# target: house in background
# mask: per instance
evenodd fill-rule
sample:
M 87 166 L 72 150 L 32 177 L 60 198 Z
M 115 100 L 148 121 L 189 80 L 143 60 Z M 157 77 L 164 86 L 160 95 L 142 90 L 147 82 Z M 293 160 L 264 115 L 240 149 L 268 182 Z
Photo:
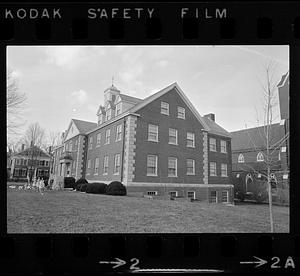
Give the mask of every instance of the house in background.
M 233 186 L 231 180 L 231 135 L 215 122 L 215 114 L 201 116 L 186 96 L 176 82 L 159 91 L 143 100 L 123 94 L 113 85 L 104 91 L 104 102 L 97 111 L 98 123 L 95 123 L 72 119 L 67 130 L 64 135 L 63 144 L 54 150 L 53 176 L 54 182 L 62 184 L 64 176 L 73 176 L 77 179 L 82 177 L 91 182 L 100 182 L 109 183 L 114 180 L 122 182 L 126 186 L 128 193 L 136 193 L 161 196 L 166 195 L 187 197 L 212 202 L 233 202 Z
M 251 194 L 255 192 L 256 187 L 254 183 L 256 179 L 262 180 L 265 173 L 266 175 L 266 165 L 265 161 L 266 147 L 265 129 L 264 125 L 259 127 L 232 132 L 232 162 L 233 182 L 240 184 L 235 186 L 235 191 L 247 194 Z M 281 119 L 279 123 L 272 124 L 270 128 L 271 156 L 272 160 L 271 165 L 271 179 L 273 200 L 280 202 L 289 203 L 289 139 L 287 138 L 289 135 L 289 72 L 281 77 L 282 78 L 278 85 L 280 116 Z
M 42 178 L 47 179 L 49 178 L 50 168 L 51 155 L 45 151 L 36 146 L 31 146 L 26 149 L 24 143 L 20 151 L 20 152 L 11 155 L 10 160 L 11 158 L 11 162 L 10 179 L 21 181 L 27 181 L 27 175 L 31 178 L 38 177 Z

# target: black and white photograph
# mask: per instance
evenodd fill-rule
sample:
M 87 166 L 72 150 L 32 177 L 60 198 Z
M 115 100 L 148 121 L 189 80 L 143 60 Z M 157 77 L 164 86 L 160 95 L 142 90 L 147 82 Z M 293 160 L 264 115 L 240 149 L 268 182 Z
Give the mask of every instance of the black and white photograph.
M 220 233 L 290 233 L 290 206 L 289 65 L 289 45 L 216 45 L 198 46 L 194 45 L 174 46 L 6 46 L 7 98 L 7 233 Z

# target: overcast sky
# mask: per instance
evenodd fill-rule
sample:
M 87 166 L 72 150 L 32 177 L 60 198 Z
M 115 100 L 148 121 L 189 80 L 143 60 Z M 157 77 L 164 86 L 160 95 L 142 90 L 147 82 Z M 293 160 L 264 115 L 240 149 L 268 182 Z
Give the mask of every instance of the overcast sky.
M 96 113 L 99 105 L 103 103 L 103 91 L 110 86 L 114 76 L 114 85 L 123 93 L 135 97 L 144 98 L 176 81 L 201 115 L 209 113 L 216 113 L 216 122 L 229 131 L 244 129 L 246 123 L 248 128 L 257 126 L 257 111 L 260 117 L 263 112 L 262 100 L 263 96 L 260 82 L 264 82 L 264 66 L 270 58 L 277 62 L 275 78 L 279 80 L 289 69 L 289 46 L 146 46 L 51 46 L 47 47 L 17 46 L 8 46 L 7 51 L 7 66 L 13 70 L 13 76 L 18 79 L 19 90 L 27 94 L 27 102 L 24 114 L 24 131 L 30 123 L 39 122 L 41 126 L 48 130 L 63 131 L 68 127 L 71 118 L 97 122 Z

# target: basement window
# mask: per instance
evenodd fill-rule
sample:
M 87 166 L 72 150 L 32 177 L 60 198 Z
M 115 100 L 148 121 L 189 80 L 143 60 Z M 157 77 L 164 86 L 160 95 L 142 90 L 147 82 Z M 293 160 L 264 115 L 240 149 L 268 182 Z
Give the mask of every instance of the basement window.
M 147 191 L 147 195 L 152 195 L 150 196 L 154 195 L 158 195 L 158 192 L 156 191 Z

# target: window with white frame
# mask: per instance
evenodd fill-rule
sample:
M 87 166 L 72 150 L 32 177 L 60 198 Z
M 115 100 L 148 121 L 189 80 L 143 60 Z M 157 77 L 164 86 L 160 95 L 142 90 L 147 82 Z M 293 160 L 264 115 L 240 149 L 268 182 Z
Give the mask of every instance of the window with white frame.
M 148 141 L 151 141 L 158 142 L 158 127 L 157 125 L 149 124 L 148 127 Z
M 169 115 L 169 104 L 166 102 L 161 102 L 161 114 Z
M 159 193 L 156 191 L 147 191 L 147 195 L 152 195 L 150 196 L 154 195 L 157 195 Z
M 217 176 L 216 166 L 216 162 L 210 162 L 210 176 Z
M 120 172 L 120 154 L 115 154 L 114 161 L 114 174 L 119 174 Z
M 195 160 L 193 159 L 187 159 L 187 175 L 195 175 Z
M 79 145 L 78 144 L 78 138 L 76 138 L 75 141 L 75 146 Z
M 217 191 L 211 191 L 210 194 L 210 202 L 215 203 L 217 203 Z
M 209 138 L 209 145 L 210 151 L 216 152 L 216 139 L 214 138 Z
M 178 192 L 176 191 L 170 191 L 169 193 L 170 197 L 177 197 L 178 196 Z
M 122 138 L 122 125 L 120 124 L 116 126 L 116 141 L 120 141 Z
M 177 130 L 172 128 L 169 128 L 169 144 L 177 145 L 178 144 L 177 139 Z
M 222 162 L 221 167 L 221 176 L 223 177 L 227 177 L 228 176 L 227 173 L 227 164 L 223 164 Z
M 191 132 L 187 132 L 187 147 L 195 147 L 195 134 Z
M 263 162 L 264 160 L 264 156 L 262 152 L 259 152 L 257 155 L 257 162 Z
M 92 160 L 88 159 L 87 168 L 88 169 L 87 174 L 89 174 L 91 167 L 91 161 Z
M 119 116 L 117 115 L 121 114 L 121 103 L 118 103 L 116 106 L 116 116 Z
M 195 191 L 188 191 L 187 193 L 187 197 L 190 198 L 195 199 Z
M 98 156 L 95 160 L 95 165 L 94 174 L 98 174 L 99 170 L 99 158 Z
M 107 129 L 105 133 L 105 144 L 109 144 L 110 142 L 110 132 L 111 134 L 110 129 Z
M 103 174 L 107 174 L 108 172 L 108 156 L 106 156 L 108 155 L 104 156 L 103 169 Z
M 92 149 L 93 139 L 93 137 L 90 137 L 89 140 L 89 149 Z
M 108 109 L 106 113 L 106 121 L 110 120 L 111 118 L 112 110 L 110 109 Z
M 97 136 L 97 143 L 96 141 L 98 147 L 99 145 L 100 147 L 101 139 L 101 133 L 98 133 Z
M 223 140 L 221 140 L 221 153 L 227 153 L 227 142 Z
M 147 176 L 157 176 L 157 155 L 148 155 L 147 158 Z
M 177 117 L 181 119 L 185 119 L 185 108 L 178 106 L 177 109 Z
M 282 147 L 281 148 L 281 152 L 286 152 L 286 147 L 284 146 Z
M 243 154 L 239 154 L 238 159 L 238 163 L 243 163 L 246 161 L 244 159 L 244 155 Z
M 222 195 L 221 193 L 222 197 L 221 200 L 222 198 L 222 203 L 228 203 L 228 191 L 222 191 Z
M 74 142 L 70 141 L 69 146 L 69 151 L 72 151 L 73 149 L 73 143 Z
M 169 157 L 168 160 L 168 177 L 177 177 L 177 158 L 173 157 Z

